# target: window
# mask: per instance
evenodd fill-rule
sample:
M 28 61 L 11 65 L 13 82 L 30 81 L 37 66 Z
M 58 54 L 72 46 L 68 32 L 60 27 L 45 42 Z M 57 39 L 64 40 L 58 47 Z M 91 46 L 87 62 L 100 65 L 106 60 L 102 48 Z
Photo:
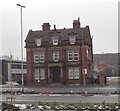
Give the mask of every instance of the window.
M 59 61 L 59 51 L 53 51 L 53 61 Z
M 42 52 L 40 52 L 40 63 L 44 63 L 44 53 Z
M 26 69 L 26 65 L 23 65 L 23 69 Z
M 34 72 L 35 74 L 35 80 L 44 80 L 45 78 L 45 72 L 44 68 L 40 68 L 39 70 L 38 68 L 34 70 L 36 71 Z
M 68 73 L 69 77 L 67 78 L 72 79 L 79 79 L 79 67 L 69 67 L 68 69 Z
M 53 37 L 53 45 L 58 45 L 58 37 Z
M 78 61 L 79 59 L 79 51 L 77 50 L 69 50 L 68 53 L 68 61 Z
M 36 38 L 36 44 L 37 46 L 41 46 L 41 38 Z
M 34 63 L 44 63 L 44 52 L 35 52 L 34 55 Z
M 16 64 L 12 64 L 12 68 L 15 69 L 17 68 L 17 65 Z
M 21 69 L 22 68 L 21 65 L 17 65 L 17 69 Z
M 79 79 L 79 68 L 78 67 L 74 67 L 74 77 L 75 79 Z
M 72 37 L 69 37 L 70 44 L 75 44 L 76 41 L 76 37 L 74 36 L 70 36 Z
M 73 76 L 73 68 L 69 68 L 68 71 L 69 75 L 69 79 L 74 79 Z
M 39 80 L 40 76 L 39 78 L 39 69 L 35 69 L 35 80 Z
M 39 53 L 34 53 L 34 63 L 39 63 Z
M 74 61 L 78 61 L 79 57 L 79 55 L 78 51 L 75 51 L 73 52 L 74 56 Z
M 43 68 L 41 69 L 40 70 L 40 80 L 44 80 L 45 78 L 45 72 Z
M 70 49 L 70 51 L 68 51 L 68 61 L 72 61 L 73 59 L 73 53 Z

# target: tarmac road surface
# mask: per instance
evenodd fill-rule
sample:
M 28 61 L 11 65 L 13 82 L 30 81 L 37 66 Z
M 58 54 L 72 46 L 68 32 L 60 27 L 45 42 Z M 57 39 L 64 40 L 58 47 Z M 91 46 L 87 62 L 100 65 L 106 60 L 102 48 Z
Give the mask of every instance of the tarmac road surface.
M 118 99 L 120 96 L 118 95 L 110 95 L 112 94 L 104 95 L 99 95 L 85 96 L 78 94 L 47 94 L 49 95 L 41 94 L 22 94 L 20 95 L 14 95 L 16 103 L 36 103 L 40 101 L 43 102 L 61 102 L 72 103 L 76 103 L 81 101 L 83 103 L 101 103 L 105 100 L 108 103 L 118 103 Z M 0 101 L 6 101 L 6 98 L 10 96 L 11 95 L 2 95 L 2 100 Z

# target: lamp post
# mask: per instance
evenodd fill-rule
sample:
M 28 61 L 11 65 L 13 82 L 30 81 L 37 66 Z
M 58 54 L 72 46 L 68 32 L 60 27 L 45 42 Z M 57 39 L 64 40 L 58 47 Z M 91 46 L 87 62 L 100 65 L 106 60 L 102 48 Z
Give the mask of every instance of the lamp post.
M 12 103 L 12 55 L 10 53 L 10 71 L 11 77 L 10 75 L 11 87 L 11 105 Z
M 20 7 L 21 20 L 21 61 L 22 59 L 21 64 L 22 76 L 22 92 L 24 92 L 24 81 L 23 68 L 23 35 L 22 22 L 22 8 L 24 8 L 26 7 L 19 4 L 15 4 Z

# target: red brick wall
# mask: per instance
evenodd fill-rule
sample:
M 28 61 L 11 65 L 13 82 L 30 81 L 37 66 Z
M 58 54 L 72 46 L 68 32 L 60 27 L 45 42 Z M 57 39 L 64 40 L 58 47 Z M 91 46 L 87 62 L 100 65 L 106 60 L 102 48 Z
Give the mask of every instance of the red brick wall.
M 47 58 L 48 56 L 48 61 L 51 61 L 53 57 L 52 56 L 52 50 L 50 49 L 48 49 Z
M 31 50 L 32 49 L 27 49 L 26 54 L 27 52 L 27 77 L 26 75 L 27 80 L 27 84 L 32 84 L 33 79 L 32 70 L 32 62 L 33 56 Z
M 39 83 L 38 82 L 33 80 L 34 79 L 33 74 L 33 52 L 30 51 L 32 50 L 28 48 L 26 52 L 27 54 L 27 83 L 29 84 L 33 84 L 34 81 L 35 84 L 39 84 L 48 82 L 45 80 L 46 81 L 42 81 Z M 66 70 L 64 67 L 64 70 L 63 75 L 64 73 L 63 79 L 63 83 L 68 83 L 66 84 L 72 83 L 80 84 L 82 83 L 83 85 L 83 77 L 82 73 L 80 76 L 80 79 L 78 80 L 69 80 L 68 77 L 68 71 L 67 67 Z M 87 68 L 89 71 L 90 67 L 89 69 L 87 63 L 87 58 L 86 47 L 84 47 L 83 51 L 80 47 L 79 50 L 79 58 L 81 63 L 81 59 L 82 59 L 84 58 L 84 68 Z M 59 52 L 60 56 L 60 61 L 68 61 L 68 56 L 67 51 L 65 51 L 62 49 L 58 50 L 61 52 Z M 52 61 L 53 56 L 52 52 L 52 48 L 48 48 L 47 50 L 48 52 L 46 53 L 45 51 L 46 56 L 45 54 L 45 59 L 49 59 L 48 60 L 44 60 L 49 62 Z M 89 78 L 91 78 L 91 74 L 87 74 L 85 75 L 86 79 L 86 84 L 89 83 L 90 83 Z M 80 66 L 80 74 L 82 69 L 83 66 Z M 75 49 L 79 47 L 74 48 L 76 47 L 72 48 Z M 91 55 L 90 57 L 92 57 Z M 84 54 L 84 57 L 83 56 Z M 91 69 L 92 71 L 92 68 Z M 46 74 L 47 76 L 47 73 Z

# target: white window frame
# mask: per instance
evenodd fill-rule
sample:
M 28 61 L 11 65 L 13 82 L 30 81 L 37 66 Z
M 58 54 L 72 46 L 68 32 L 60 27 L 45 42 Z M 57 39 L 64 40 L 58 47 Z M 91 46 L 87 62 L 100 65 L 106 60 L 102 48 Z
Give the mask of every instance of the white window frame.
M 70 79 L 74 79 L 73 74 L 73 68 L 69 67 L 71 68 L 68 68 L 68 78 Z
M 78 61 L 79 59 L 79 51 L 77 50 L 69 50 L 68 53 L 68 61 Z M 76 60 L 76 58 L 77 58 L 77 59 Z
M 68 70 L 68 78 L 71 79 L 79 79 L 80 77 L 80 76 L 79 72 L 80 74 L 79 67 L 69 67 Z
M 37 68 L 35 69 L 34 70 L 34 77 L 35 75 L 34 79 L 37 80 L 45 80 L 45 69 L 43 68 Z
M 68 61 L 73 61 L 73 52 L 74 51 L 70 50 L 68 52 Z
M 53 51 L 53 61 L 57 62 L 58 60 L 59 62 L 59 51 Z
M 70 36 L 69 39 L 70 44 L 75 44 L 76 42 L 76 36 Z
M 78 50 L 77 50 L 73 52 L 74 57 L 74 61 L 78 61 L 79 59 L 79 54 Z
M 37 67 L 34 71 L 34 74 L 35 78 L 34 76 L 35 80 L 39 80 L 40 76 L 39 75 L 39 69 Z
M 39 63 L 39 53 L 36 53 L 35 51 L 34 56 L 34 63 Z
M 53 37 L 53 45 L 58 45 L 58 37 Z
M 41 68 L 40 71 L 40 80 L 45 80 L 45 72 L 44 68 Z
M 79 79 L 80 78 L 79 75 L 80 77 L 79 72 L 79 67 L 74 67 L 74 79 Z
M 41 46 L 42 40 L 41 38 L 36 38 L 36 44 L 37 46 Z
M 44 63 L 44 52 L 40 52 L 39 56 L 40 60 L 40 63 Z
M 38 64 L 39 63 L 44 63 L 44 52 L 34 52 L 34 63 Z

